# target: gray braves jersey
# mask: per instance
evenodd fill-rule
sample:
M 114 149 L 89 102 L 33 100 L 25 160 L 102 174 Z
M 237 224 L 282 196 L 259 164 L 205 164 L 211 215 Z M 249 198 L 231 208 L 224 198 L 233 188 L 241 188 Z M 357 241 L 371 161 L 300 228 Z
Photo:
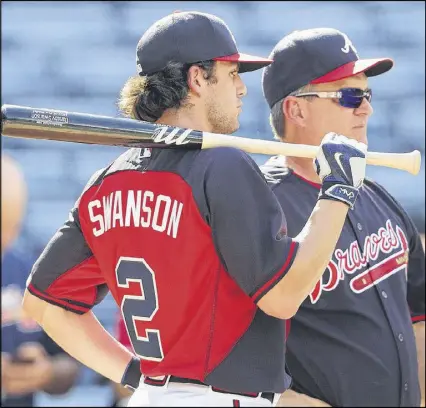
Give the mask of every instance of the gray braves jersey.
M 197 380 L 222 389 L 237 392 L 282 392 L 290 385 L 290 378 L 285 372 L 285 321 L 266 315 L 255 304 L 287 273 L 295 257 L 298 244 L 285 235 L 285 218 L 280 206 L 255 163 L 247 154 L 233 148 L 218 148 L 205 151 L 179 151 L 130 149 L 110 165 L 93 176 L 71 212 L 69 219 L 52 239 L 35 265 L 27 288 L 32 294 L 75 313 L 85 313 L 102 300 L 109 289 L 121 309 L 133 349 L 141 358 L 141 371 L 146 376 L 170 375 Z
M 333 406 L 419 406 L 420 401 L 416 347 L 412 324 L 425 318 L 425 268 L 424 253 L 419 236 L 411 220 L 402 208 L 381 186 L 367 179 L 362 187 L 354 208 L 348 212 L 347 219 L 331 260 L 324 274 L 291 321 L 290 332 L 287 344 L 287 362 L 295 390 L 325 401 Z M 303 179 L 291 170 L 280 166 L 281 158 L 275 157 L 261 168 L 286 214 L 288 235 L 294 237 L 302 230 L 316 203 L 320 185 Z

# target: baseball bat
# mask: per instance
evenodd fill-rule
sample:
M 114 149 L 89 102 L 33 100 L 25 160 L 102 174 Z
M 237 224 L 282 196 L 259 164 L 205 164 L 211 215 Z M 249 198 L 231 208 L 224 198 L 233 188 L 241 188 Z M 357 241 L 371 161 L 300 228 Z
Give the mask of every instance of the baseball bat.
M 157 124 L 126 118 L 120 118 L 59 110 L 4 104 L 1 108 L 1 131 L 2 135 L 21 138 L 40 139 L 92 144 L 130 147 L 204 149 L 225 146 L 238 148 L 248 153 L 291 156 L 295 157 L 314 158 L 319 146 L 293 144 L 212 133 Z M 406 153 L 367 152 L 367 164 L 392 168 L 406 171 L 414 175 L 419 173 L 421 162 L 421 156 L 418 150 Z

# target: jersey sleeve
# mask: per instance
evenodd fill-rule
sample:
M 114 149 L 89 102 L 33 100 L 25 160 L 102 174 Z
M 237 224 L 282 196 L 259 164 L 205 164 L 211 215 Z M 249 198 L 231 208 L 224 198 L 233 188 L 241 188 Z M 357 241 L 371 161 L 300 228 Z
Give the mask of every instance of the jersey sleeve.
M 108 292 L 106 284 L 96 259 L 87 244 L 80 228 L 78 217 L 78 210 L 76 206 L 69 214 L 69 218 L 51 239 L 35 263 L 26 284 L 30 293 L 50 303 L 78 314 L 83 314 L 87 312 L 104 298 Z
M 253 159 L 245 153 L 233 148 L 217 148 L 207 170 L 205 184 L 206 199 L 209 210 L 209 217 L 208 221 L 211 227 L 214 243 L 223 265 L 227 271 L 245 292 L 256 303 L 283 278 L 292 265 L 299 245 L 285 234 L 286 229 L 285 218 L 280 205 Z

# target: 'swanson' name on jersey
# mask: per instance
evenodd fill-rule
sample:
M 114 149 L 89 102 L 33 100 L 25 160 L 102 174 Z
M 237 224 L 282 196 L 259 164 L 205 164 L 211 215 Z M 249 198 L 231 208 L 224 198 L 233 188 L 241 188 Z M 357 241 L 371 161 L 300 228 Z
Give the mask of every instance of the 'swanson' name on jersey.
M 130 190 L 126 192 L 115 191 L 101 199 L 97 199 L 89 202 L 88 206 L 88 210 L 91 222 L 94 224 L 93 233 L 95 237 L 99 237 L 112 228 L 123 227 L 133 227 L 150 228 L 158 232 L 165 233 L 169 236 L 176 238 L 178 233 L 179 225 L 183 208 L 183 203 L 164 195 L 155 195 L 152 191 Z

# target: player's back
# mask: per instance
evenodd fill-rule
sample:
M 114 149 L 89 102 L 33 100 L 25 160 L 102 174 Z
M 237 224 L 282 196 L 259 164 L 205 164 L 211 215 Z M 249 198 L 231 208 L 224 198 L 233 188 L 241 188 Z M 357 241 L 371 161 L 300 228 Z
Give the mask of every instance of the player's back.
M 211 229 L 206 219 L 208 212 L 204 191 L 205 172 L 209 171 L 209 160 L 214 160 L 214 154 L 203 152 L 174 152 L 159 150 L 130 149 L 108 167 L 94 176 L 78 203 L 79 220 L 84 236 L 98 263 L 108 286 L 122 311 L 135 352 L 141 357 L 144 374 L 154 376 L 166 373 L 202 380 L 209 371 L 221 361 L 249 325 L 255 312 L 255 306 L 223 268 L 214 247 Z M 212 336 L 215 330 L 226 334 Z M 219 292 L 227 295 L 216 298 Z
M 298 243 L 286 235 L 285 217 L 279 203 L 253 159 L 238 149 L 224 147 L 199 151 L 174 151 L 154 149 L 150 157 L 140 149 L 130 149 L 109 166 L 94 174 L 65 222 L 54 235 L 35 264 L 27 284 L 28 291 L 33 295 L 77 314 L 87 313 L 104 298 L 109 288 L 121 309 L 134 350 L 141 358 L 142 373 L 148 377 L 169 376 L 182 377 L 234 392 L 283 392 L 291 382 L 285 371 L 285 329 L 283 321 L 265 313 L 256 305 L 290 269 L 297 253 Z

